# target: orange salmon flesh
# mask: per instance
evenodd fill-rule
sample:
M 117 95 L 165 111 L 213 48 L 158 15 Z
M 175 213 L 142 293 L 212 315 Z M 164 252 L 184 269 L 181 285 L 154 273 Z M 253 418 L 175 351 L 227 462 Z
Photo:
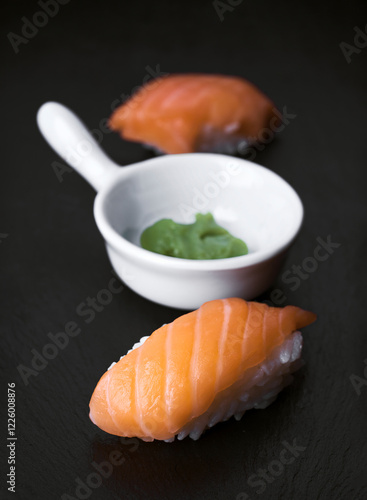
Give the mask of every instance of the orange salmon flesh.
M 294 306 L 279 308 L 270 307 L 262 303 L 250 302 L 237 298 L 208 301 L 197 310 L 184 315 L 158 329 L 139 347 L 131 351 L 104 374 L 98 383 L 90 402 L 90 418 L 99 427 L 109 433 L 120 436 L 160 439 L 170 439 L 186 424 L 206 412 L 216 396 L 236 382 L 244 372 L 261 363 L 268 357 L 272 350 L 283 343 L 287 336 L 315 321 L 317 315 Z
M 201 147 L 209 141 L 217 142 L 236 138 L 250 142 L 259 142 L 262 131 L 268 129 L 273 130 L 279 123 L 279 115 L 270 99 L 244 78 L 221 75 L 191 74 L 177 74 L 163 77 L 149 82 L 143 86 L 127 101 L 116 109 L 110 118 L 109 125 L 112 130 L 119 132 L 124 139 L 145 143 L 167 153 L 188 153 L 203 150 L 210 151 L 214 148 Z

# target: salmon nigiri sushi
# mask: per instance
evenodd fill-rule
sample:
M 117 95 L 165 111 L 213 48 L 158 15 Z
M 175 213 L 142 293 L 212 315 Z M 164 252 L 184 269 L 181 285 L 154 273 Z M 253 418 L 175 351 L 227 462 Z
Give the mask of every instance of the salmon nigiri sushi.
M 138 437 L 145 441 L 182 439 L 188 435 L 197 440 L 204 430 L 233 416 L 239 420 L 246 410 L 253 408 L 266 408 L 292 379 L 290 374 L 301 366 L 302 336 L 298 329 L 306 326 L 316 320 L 316 315 L 293 306 L 274 308 L 261 303 L 250 302 L 237 298 L 208 301 L 197 310 L 184 315 L 158 329 L 149 337 L 145 337 L 117 362 L 112 365 L 99 381 L 90 401 L 90 418 L 98 427 L 111 434 L 128 437 Z
M 169 153 L 188 153 L 198 151 L 206 151 L 232 153 L 241 150 L 243 146 L 269 139 L 269 129 L 273 130 L 279 123 L 280 116 L 273 104 L 260 90 L 243 78 L 230 76 L 201 74 L 175 74 L 153 80 L 144 85 L 129 99 L 114 111 L 109 122 L 110 129 L 121 133 L 122 138 L 147 144 L 162 152 Z

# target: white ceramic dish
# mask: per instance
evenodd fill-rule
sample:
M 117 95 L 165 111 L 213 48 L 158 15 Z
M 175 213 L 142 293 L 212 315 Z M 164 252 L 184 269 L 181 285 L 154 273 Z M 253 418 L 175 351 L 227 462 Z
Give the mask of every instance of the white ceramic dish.
M 208 300 L 236 296 L 251 300 L 266 290 L 276 277 L 286 252 L 300 229 L 303 217 L 303 207 L 300 199 L 292 187 L 274 172 L 248 161 L 217 154 L 198 153 L 162 156 L 129 166 L 120 167 L 106 156 L 84 126 L 72 112 L 58 103 L 48 102 L 40 108 L 37 118 L 39 127 L 44 137 L 57 153 L 80 173 L 97 191 L 94 207 L 95 221 L 105 240 L 108 254 L 116 273 L 129 287 L 142 296 L 161 304 L 182 309 L 195 309 Z M 249 255 L 225 259 L 199 261 L 169 257 L 153 253 L 140 247 L 139 238 L 143 229 L 162 218 L 171 218 L 178 222 L 189 223 L 194 221 L 194 213 L 211 211 L 218 223 L 246 242 L 249 248 Z

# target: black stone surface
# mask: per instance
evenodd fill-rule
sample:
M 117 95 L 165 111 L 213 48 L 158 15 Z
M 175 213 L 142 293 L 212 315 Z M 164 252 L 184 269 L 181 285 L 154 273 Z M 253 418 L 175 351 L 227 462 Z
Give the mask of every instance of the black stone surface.
M 366 140 L 367 37 L 356 37 L 355 26 L 366 32 L 367 3 L 355 0 L 348 2 L 186 1 L 103 2 L 73 0 L 60 5 L 56 15 L 37 16 L 42 2 L 8 1 L 2 16 L 0 279 L 2 327 L 0 336 L 1 383 L 1 498 L 44 499 L 90 498 L 94 500 L 135 499 L 245 500 L 246 499 L 362 500 L 367 498 L 367 345 L 366 344 Z M 76 308 L 107 286 L 113 274 L 91 211 L 95 192 L 77 173 L 64 172 L 61 183 L 55 172 L 55 162 L 61 161 L 43 140 L 36 126 L 36 111 L 47 100 L 57 100 L 72 108 L 92 129 L 100 129 L 112 103 L 141 84 L 150 67 L 166 72 L 213 72 L 246 76 L 270 96 L 281 110 L 296 115 L 263 151 L 257 153 L 255 161 L 276 171 L 298 190 L 305 207 L 305 223 L 273 289 L 281 289 L 272 295 L 270 290 L 260 301 L 276 297 L 279 305 L 294 304 L 318 313 L 318 322 L 304 330 L 304 366 L 291 386 L 265 411 L 249 411 L 239 423 L 233 419 L 210 430 L 198 442 L 144 443 L 136 440 L 123 441 L 103 433 L 88 420 L 88 402 L 101 373 L 143 335 L 176 318 L 181 312 L 151 303 L 125 288 L 88 323 Z M 27 386 L 20 375 L 19 366 L 31 367 L 32 349 L 40 352 L 50 341 L 48 334 L 63 331 L 68 322 L 75 322 L 80 330 L 54 358 L 27 379 Z M 6 396 L 8 383 L 16 383 L 16 494 L 7 491 L 6 476 L 9 470 L 7 445 Z M 114 160 L 125 166 L 151 156 L 141 145 L 124 142 L 116 134 L 102 133 L 102 146 Z M 311 272 L 303 269 L 303 278 L 296 278 L 294 265 L 310 270 L 317 266 L 312 259 L 320 238 L 340 244 Z M 41 25 L 36 34 L 28 26 L 25 39 L 8 38 L 10 32 L 21 37 L 26 22 L 34 18 Z M 121 465 L 105 466 L 103 478 L 92 464 L 123 457 Z M 299 448 L 290 453 L 281 451 L 295 443 Z M 77 490 L 81 481 L 91 485 Z M 285 457 L 290 463 L 282 465 L 280 459 Z

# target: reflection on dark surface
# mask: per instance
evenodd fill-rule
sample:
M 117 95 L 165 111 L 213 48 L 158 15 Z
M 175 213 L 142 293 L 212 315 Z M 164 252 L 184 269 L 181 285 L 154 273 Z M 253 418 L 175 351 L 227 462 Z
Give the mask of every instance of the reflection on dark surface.
M 225 428 L 239 426 L 234 422 L 222 425 L 224 432 L 220 432 L 220 425 L 214 430 L 210 430 L 196 442 L 190 439 L 168 443 L 156 441 L 149 444 L 137 439 L 111 438 L 96 440 L 92 445 L 93 460 L 99 464 L 105 461 L 109 462 L 116 452 L 120 452 L 123 459 L 121 465 L 114 466 L 110 477 L 104 480 L 105 486 L 114 493 L 143 499 L 174 498 L 175 492 L 179 491 L 187 498 L 198 498 L 200 491 L 213 482 L 224 483 L 232 467 L 230 463 L 226 448 L 235 437 L 235 433 L 230 433 L 226 435 Z M 221 441 L 227 438 L 227 443 Z

